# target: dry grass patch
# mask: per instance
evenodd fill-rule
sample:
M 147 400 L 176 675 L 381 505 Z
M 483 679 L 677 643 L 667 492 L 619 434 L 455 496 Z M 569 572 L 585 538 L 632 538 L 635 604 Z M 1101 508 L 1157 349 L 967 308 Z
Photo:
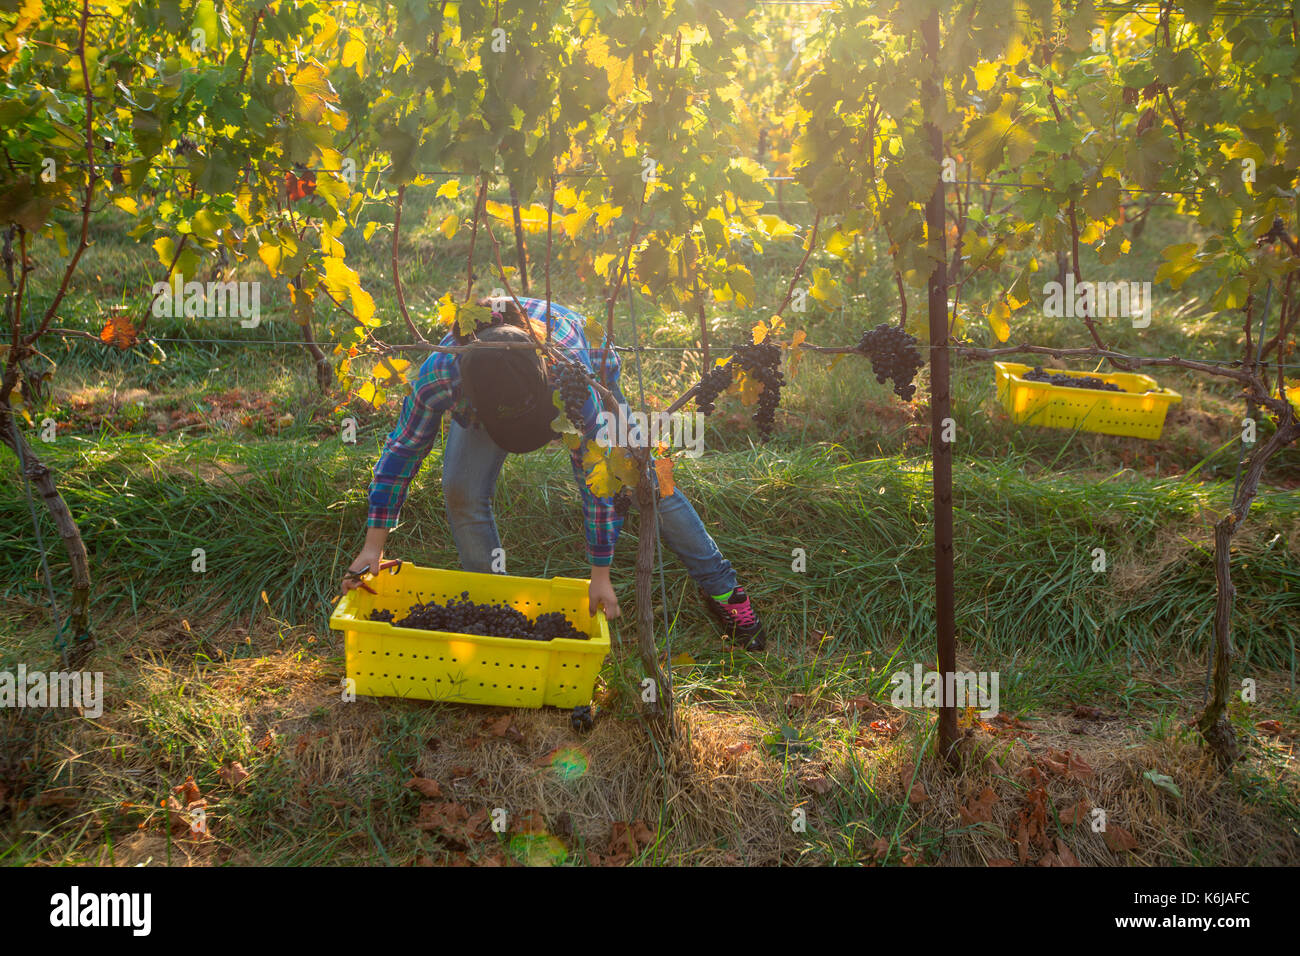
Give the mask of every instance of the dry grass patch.
M 294 639 L 308 632 L 265 631 L 249 636 L 250 649 L 277 641 L 283 647 L 236 660 L 186 661 L 186 628 L 158 620 L 103 666 L 115 670 L 103 718 L 54 717 L 33 723 L 5 713 L 0 735 L 24 749 L 9 753 L 0 829 L 28 844 L 34 862 L 198 865 L 292 863 L 490 864 L 555 863 L 742 865 L 841 863 L 1088 865 L 1285 864 L 1297 861 L 1297 825 L 1219 774 L 1188 734 L 1155 741 L 1141 719 L 1067 715 L 971 722 L 964 745 L 965 774 L 951 775 L 932 755 L 933 715 L 825 688 L 798 694 L 762 687 L 724 702 L 679 705 L 677 742 L 659 748 L 617 688 L 590 734 L 576 734 L 565 711 L 507 709 L 384 699 L 341 700 L 341 663 Z M 207 805 L 208 837 L 189 834 L 162 805 L 191 776 Z M 1294 804 L 1298 786 L 1290 736 L 1250 761 L 1287 767 L 1278 779 Z M 1160 788 L 1147 772 L 1168 776 L 1181 795 Z M 1104 810 L 1107 832 L 1093 831 L 1095 809 Z M 780 726 L 798 731 L 788 740 L 773 732 Z

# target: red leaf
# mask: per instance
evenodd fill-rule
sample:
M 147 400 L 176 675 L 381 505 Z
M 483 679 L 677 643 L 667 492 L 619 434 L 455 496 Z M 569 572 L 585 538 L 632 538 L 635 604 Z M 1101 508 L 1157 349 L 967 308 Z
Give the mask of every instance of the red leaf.
M 106 344 L 112 345 L 121 350 L 125 350 L 137 342 L 137 332 L 130 320 L 125 314 L 115 313 L 108 317 L 98 337 Z
M 182 785 L 173 788 L 173 793 L 181 798 L 181 803 L 185 805 L 202 799 L 201 793 L 194 780 L 193 776 L 189 776 Z

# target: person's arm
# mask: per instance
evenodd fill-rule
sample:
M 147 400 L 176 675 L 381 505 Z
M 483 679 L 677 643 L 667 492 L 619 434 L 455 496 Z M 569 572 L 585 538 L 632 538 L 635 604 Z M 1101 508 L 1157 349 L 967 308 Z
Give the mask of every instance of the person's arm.
M 620 607 L 610 579 L 610 566 L 592 566 L 591 571 L 589 590 L 589 613 L 594 615 L 598 609 L 603 610 L 608 619 L 613 619 L 619 617 L 621 613 Z
M 377 572 L 389 531 L 395 526 L 411 482 L 437 439 L 444 411 L 451 406 L 451 389 L 444 380 L 436 378 L 415 389 L 404 401 L 397 423 L 385 442 L 383 450 L 375 466 L 368 496 L 369 508 L 366 537 L 361 551 L 348 567 L 350 573 L 368 566 L 372 573 Z M 344 577 L 343 593 L 359 585 L 360 578 Z
M 382 561 L 383 551 L 390 529 L 382 526 L 368 527 L 362 550 L 351 563 L 348 569 L 349 573 L 359 572 L 367 567 L 372 574 L 377 572 Z M 357 576 L 343 578 L 342 589 L 344 594 L 361 584 L 361 578 Z
M 582 499 L 587 553 L 591 568 L 589 591 L 590 612 L 594 614 L 598 608 L 604 610 L 608 618 L 618 617 L 621 612 L 610 579 L 610 569 L 616 544 L 623 522 L 614 507 L 612 497 L 601 498 L 593 494 L 587 485 L 580 447 L 571 451 L 572 470 Z M 610 350 L 607 366 L 603 361 L 605 357 L 599 350 L 590 348 L 583 333 L 584 317 L 562 307 L 556 314 L 557 321 L 554 327 L 556 343 L 569 350 L 572 356 L 585 364 L 595 377 L 600 378 L 601 370 L 605 372 L 604 380 L 620 404 L 626 404 L 618 387 L 620 364 L 617 353 Z M 602 406 L 595 392 L 591 391 L 584 407 L 585 441 L 593 440 L 599 429 L 599 413 Z M 539 315 L 545 319 L 545 302 L 538 304 Z
M 570 456 L 573 473 L 582 499 L 587 553 L 591 569 L 591 582 L 589 590 L 590 608 L 592 614 L 598 608 L 603 608 L 609 618 L 617 617 L 620 612 L 610 579 L 610 568 L 623 521 L 615 509 L 612 497 L 599 497 L 593 494 L 586 482 L 585 470 L 582 463 L 580 450 L 571 450 Z
M 589 597 L 593 609 L 603 603 L 612 602 L 613 612 L 605 613 L 608 618 L 618 617 L 621 612 L 610 579 L 610 567 L 612 563 L 613 548 L 621 531 L 623 521 L 614 510 L 612 499 L 596 499 L 594 495 L 592 500 L 600 503 L 596 510 L 598 519 L 613 523 L 610 539 L 610 564 L 599 566 L 593 564 Z M 599 380 L 603 376 L 604 383 L 612 392 L 618 405 L 626 412 L 627 403 L 620 389 L 621 365 L 618 353 L 611 349 L 607 354 L 599 352 L 599 362 L 591 362 L 592 354 L 588 350 L 588 357 L 594 373 Z M 593 392 L 592 398 L 594 402 L 598 423 L 603 406 L 599 396 Z

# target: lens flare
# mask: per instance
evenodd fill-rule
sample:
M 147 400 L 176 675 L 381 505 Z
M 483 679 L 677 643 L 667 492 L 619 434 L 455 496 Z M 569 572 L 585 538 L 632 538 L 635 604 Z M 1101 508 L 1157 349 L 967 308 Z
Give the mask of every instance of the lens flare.
M 567 747 L 556 751 L 551 761 L 551 767 L 562 781 L 568 782 L 576 780 L 585 775 L 588 769 L 589 763 L 586 753 L 580 748 Z
M 567 849 L 558 838 L 548 833 L 515 834 L 509 841 L 509 850 L 514 857 L 526 866 L 560 866 L 567 860 Z

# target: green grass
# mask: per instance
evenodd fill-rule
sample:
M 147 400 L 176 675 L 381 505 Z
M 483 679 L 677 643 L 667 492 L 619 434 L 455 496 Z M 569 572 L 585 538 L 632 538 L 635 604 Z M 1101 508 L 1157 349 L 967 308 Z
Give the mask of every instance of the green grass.
M 377 438 L 373 431 L 354 448 L 331 436 L 270 439 L 106 437 L 63 437 L 47 451 L 90 549 L 98 616 L 107 619 L 162 606 L 204 616 L 216 641 L 229 623 L 249 624 L 265 592 L 276 619 L 322 628 L 343 567 L 358 547 L 365 514 L 365 488 Z M 1194 653 L 1208 646 L 1213 590 L 1210 557 L 1197 514 L 1225 506 L 1229 486 L 1122 474 L 1100 484 L 1063 474 L 1029 473 L 1015 462 L 961 460 L 955 473 L 958 635 L 977 657 L 1031 675 L 1045 660 L 1086 674 L 1103 658 L 1128 663 Z M 902 650 L 920 660 L 929 650 L 932 632 L 931 537 L 926 461 L 894 457 L 848 462 L 836 448 L 797 446 L 711 454 L 679 466 L 677 479 L 762 605 L 778 644 L 802 644 L 811 628 L 827 632 L 857 649 Z M 1243 663 L 1274 668 L 1290 667 L 1291 619 L 1300 605 L 1300 567 L 1293 552 L 1300 501 L 1292 494 L 1265 495 L 1242 535 L 1237 574 L 1236 634 Z M 583 576 L 579 501 L 562 453 L 550 450 L 509 461 L 500 484 L 497 511 L 512 574 Z M 457 565 L 439 494 L 440 451 L 434 451 L 414 487 L 389 552 L 432 567 Z M 35 605 L 43 603 L 42 583 L 31 575 L 37 555 L 22 491 L 9 474 L 1 507 L 4 595 Z M 1116 573 L 1148 562 L 1165 528 L 1185 528 L 1192 539 L 1148 586 L 1126 591 L 1113 584 Z M 702 633 L 689 580 L 669 554 L 666 569 L 670 616 L 685 610 L 683 637 Z M 627 594 L 635 521 L 620 545 L 621 582 Z M 1108 572 L 1092 572 L 1094 547 L 1107 550 Z M 807 552 L 807 572 L 790 570 L 795 548 Z M 192 571 L 194 548 L 206 550 L 207 572 Z M 57 549 L 51 556 L 53 573 L 62 582 L 66 563 Z M 45 540 L 55 540 L 52 525 L 44 521 Z

